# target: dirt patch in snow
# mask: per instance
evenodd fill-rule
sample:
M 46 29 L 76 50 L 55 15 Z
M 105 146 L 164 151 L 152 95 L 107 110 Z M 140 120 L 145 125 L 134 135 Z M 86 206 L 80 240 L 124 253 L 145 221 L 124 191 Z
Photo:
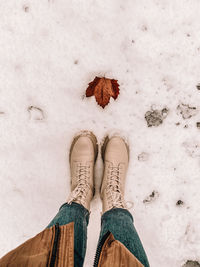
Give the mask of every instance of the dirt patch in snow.
M 192 157 L 193 158 L 200 157 L 200 143 L 196 141 L 196 142 L 194 141 L 190 141 L 192 142 L 185 142 L 182 144 L 186 151 L 188 155 Z
M 196 261 L 193 261 L 189 260 L 181 267 L 200 267 L 200 263 Z
M 181 114 L 183 119 L 187 119 L 191 118 L 191 117 L 196 115 L 198 111 L 196 107 L 192 107 L 186 104 L 181 103 L 181 105 L 180 103 L 177 107 L 178 114 L 179 113 Z
M 164 108 L 161 110 L 153 110 L 153 109 L 149 111 L 148 110 L 145 114 L 145 118 L 147 122 L 148 127 L 157 126 L 158 126 L 163 123 L 163 120 L 167 117 L 169 110 L 168 108 Z
M 147 198 L 143 200 L 143 203 L 148 204 L 154 201 L 159 197 L 159 193 L 158 192 L 154 190 Z
M 138 157 L 138 161 L 147 161 L 149 158 L 149 154 L 145 152 L 143 152 L 139 154 Z

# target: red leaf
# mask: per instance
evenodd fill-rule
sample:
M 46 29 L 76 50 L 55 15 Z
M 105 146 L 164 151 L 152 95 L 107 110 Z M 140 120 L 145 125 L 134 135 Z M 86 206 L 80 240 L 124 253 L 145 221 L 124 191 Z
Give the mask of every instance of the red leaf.
M 119 85 L 117 81 L 117 80 L 107 78 L 103 77 L 102 78 L 98 77 L 94 77 L 96 78 L 91 82 L 90 82 L 88 87 L 86 91 L 86 97 L 89 97 L 94 95 L 98 104 L 102 107 L 104 108 L 109 102 L 110 101 L 110 97 L 112 97 L 115 99 L 118 97 L 119 93 Z
M 95 79 L 91 82 L 90 82 L 88 87 L 86 91 L 86 97 L 89 97 L 94 95 L 94 90 L 100 79 L 101 78 L 95 77 Z

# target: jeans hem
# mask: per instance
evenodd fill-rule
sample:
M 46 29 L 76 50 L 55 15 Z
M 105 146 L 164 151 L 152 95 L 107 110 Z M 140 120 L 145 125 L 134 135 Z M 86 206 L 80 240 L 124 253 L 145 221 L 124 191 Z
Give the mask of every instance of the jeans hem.
M 131 219 L 133 223 L 134 220 L 132 215 L 127 209 L 119 208 L 113 208 L 109 210 L 104 213 L 101 218 L 101 221 L 105 220 L 107 216 L 109 216 L 111 214 L 116 214 L 117 217 L 119 213 L 121 213 L 125 215 L 128 215 Z

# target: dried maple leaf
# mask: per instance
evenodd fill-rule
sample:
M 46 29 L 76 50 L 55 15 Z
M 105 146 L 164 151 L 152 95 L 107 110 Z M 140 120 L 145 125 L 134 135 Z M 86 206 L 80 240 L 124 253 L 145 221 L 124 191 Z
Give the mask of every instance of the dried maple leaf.
M 88 87 L 86 91 L 86 97 L 89 97 L 94 95 L 98 104 L 103 108 L 109 103 L 110 97 L 112 97 L 115 99 L 118 97 L 119 93 L 119 85 L 116 80 L 103 77 L 102 78 L 98 77 L 94 77 L 96 78 L 91 82 L 90 82 Z

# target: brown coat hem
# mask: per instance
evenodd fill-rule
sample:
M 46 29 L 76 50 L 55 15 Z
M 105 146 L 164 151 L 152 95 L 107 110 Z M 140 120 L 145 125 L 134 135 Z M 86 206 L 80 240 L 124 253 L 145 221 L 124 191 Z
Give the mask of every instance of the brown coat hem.
M 55 226 L 44 230 L 15 249 L 10 252 L 0 259 L 0 266 L 3 267 L 37 267 L 49 267 L 51 260 L 52 252 L 55 236 Z M 99 260 L 98 267 L 108 267 L 112 266 L 119 267 L 144 267 L 128 249 L 120 242 L 114 239 L 114 235 L 110 234 L 103 245 L 100 256 Z M 60 231 L 56 254 L 55 267 L 74 267 L 74 223 L 72 222 L 62 226 L 58 226 Z

